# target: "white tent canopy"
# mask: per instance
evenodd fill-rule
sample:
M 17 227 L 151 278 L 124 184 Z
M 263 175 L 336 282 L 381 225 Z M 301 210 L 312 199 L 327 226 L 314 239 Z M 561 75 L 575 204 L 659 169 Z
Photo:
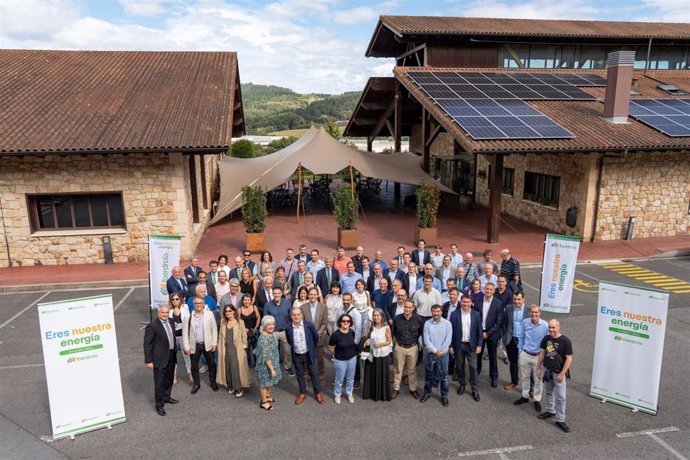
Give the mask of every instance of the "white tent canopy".
M 296 170 L 301 167 L 315 174 L 335 174 L 351 166 L 366 177 L 416 185 L 424 182 L 437 185 L 443 191 L 454 193 L 421 169 L 422 161 L 420 157 L 407 153 L 396 153 L 388 155 L 360 151 L 337 141 L 322 129 L 312 127 L 298 140 L 284 149 L 266 156 L 250 159 L 226 157 L 219 161 L 221 194 L 218 209 L 210 223 L 214 224 L 242 206 L 242 187 L 246 185 L 259 186 L 268 191 L 288 181 Z

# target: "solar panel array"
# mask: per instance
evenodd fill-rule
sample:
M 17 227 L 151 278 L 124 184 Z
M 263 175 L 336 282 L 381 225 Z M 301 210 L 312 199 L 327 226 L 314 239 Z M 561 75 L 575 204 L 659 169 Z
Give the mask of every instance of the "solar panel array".
M 522 100 L 593 100 L 597 99 L 574 85 L 595 86 L 605 85 L 606 81 L 602 78 L 594 75 L 475 72 L 444 72 L 408 72 L 407 76 L 475 140 L 495 139 L 523 139 L 572 138 L 574 135 L 537 110 L 527 104 Z
M 629 112 L 634 118 L 671 137 L 683 137 L 690 136 L 690 100 L 686 99 L 636 99 L 630 101 L 630 107 Z

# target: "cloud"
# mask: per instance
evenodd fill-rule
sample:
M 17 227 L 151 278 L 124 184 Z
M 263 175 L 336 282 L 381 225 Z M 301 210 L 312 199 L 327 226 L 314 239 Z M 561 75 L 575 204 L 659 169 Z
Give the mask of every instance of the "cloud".
M 488 0 L 480 0 L 464 5 L 461 9 L 457 9 L 455 13 L 463 16 L 474 17 L 513 18 L 546 19 L 592 19 L 598 16 L 599 10 L 591 4 L 585 1 L 577 0 L 565 2 L 556 2 L 549 0 L 539 0 L 515 3 L 508 3 L 504 1 Z
M 641 17 L 640 20 L 671 22 L 677 23 L 690 22 L 690 6 L 687 0 L 644 0 L 643 3 L 645 7 L 643 11 L 645 12 L 645 17 Z
M 354 9 L 333 11 L 332 18 L 335 23 L 342 24 L 356 24 L 371 21 L 379 18 L 378 10 L 370 7 L 358 7 Z
M 51 36 L 79 18 L 79 8 L 68 0 L 3 0 L 0 4 L 0 39 L 6 38 L 10 41 L 19 43 L 26 42 L 49 41 Z
M 118 2 L 122 7 L 125 13 L 129 16 L 138 17 L 159 15 L 164 13 L 165 9 L 163 5 L 164 1 L 162 0 L 118 0 Z

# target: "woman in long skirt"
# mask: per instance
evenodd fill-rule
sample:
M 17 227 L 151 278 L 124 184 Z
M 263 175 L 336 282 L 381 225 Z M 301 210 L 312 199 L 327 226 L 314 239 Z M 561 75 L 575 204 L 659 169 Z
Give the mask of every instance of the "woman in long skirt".
M 362 398 L 377 401 L 391 401 L 391 389 L 389 381 L 389 361 L 390 357 L 392 336 L 390 328 L 386 322 L 384 312 L 380 309 L 375 309 L 372 315 L 372 325 L 369 336 L 364 345 L 371 348 L 371 358 L 365 361 L 364 370 L 364 381 L 362 393 Z
M 218 338 L 218 370 L 216 376 L 216 383 L 223 386 L 227 387 L 229 393 L 238 398 L 243 396 L 244 389 L 248 388 L 250 384 L 246 352 L 247 346 L 247 335 L 244 322 L 240 320 L 236 308 L 230 304 L 224 307 Z

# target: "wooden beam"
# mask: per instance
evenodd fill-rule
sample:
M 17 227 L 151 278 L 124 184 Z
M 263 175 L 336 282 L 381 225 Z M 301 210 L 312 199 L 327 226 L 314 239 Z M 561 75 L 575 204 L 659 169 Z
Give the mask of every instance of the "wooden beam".
M 386 122 L 386 126 L 393 137 L 395 137 L 395 129 L 391 123 L 387 118 Z
M 386 109 L 388 105 L 386 103 L 382 102 L 376 102 L 373 101 L 369 102 L 362 102 L 360 105 L 361 108 L 367 110 L 373 110 L 377 111 L 380 110 L 384 110 Z
M 200 172 L 202 192 L 202 200 L 204 209 L 209 209 L 209 201 L 208 194 L 209 196 L 208 190 L 206 174 L 206 167 L 205 160 L 206 156 L 203 154 L 199 155 L 200 167 Z
M 423 45 L 419 45 L 415 47 L 396 57 L 396 60 L 399 59 L 412 55 L 425 48 L 426 48 L 426 43 L 421 44 Z
M 377 123 L 379 121 L 375 118 L 361 118 L 357 117 L 352 120 L 353 124 L 362 126 L 363 125 L 373 125 Z
M 196 155 L 189 155 L 188 158 L 190 191 L 192 206 L 193 223 L 199 223 L 200 221 L 199 205 L 197 183 L 196 160 Z
M 388 104 L 386 109 L 379 119 L 374 128 L 367 138 L 373 141 L 378 135 L 386 124 L 388 118 L 395 108 L 395 98 L 393 98 Z M 391 134 L 393 133 L 391 130 Z
M 494 156 L 494 160 L 490 180 L 489 205 L 489 215 L 487 231 L 487 243 L 495 243 L 499 242 L 500 230 L 501 198 L 503 171 L 503 155 L 498 154 Z
M 425 172 L 429 173 L 430 159 L 430 148 L 431 142 L 429 142 L 430 132 L 430 121 L 429 115 L 426 109 L 422 109 L 422 143 L 423 149 L 422 153 L 423 163 L 422 167 Z
M 442 132 L 443 128 L 440 124 L 437 124 L 433 132 L 429 137 L 427 141 L 428 145 L 429 148 L 431 145 L 436 139 L 441 132 Z
M 402 97 L 401 86 L 400 82 L 396 79 L 395 83 L 394 110 L 394 145 L 396 153 L 401 151 L 401 142 L 402 120 Z

